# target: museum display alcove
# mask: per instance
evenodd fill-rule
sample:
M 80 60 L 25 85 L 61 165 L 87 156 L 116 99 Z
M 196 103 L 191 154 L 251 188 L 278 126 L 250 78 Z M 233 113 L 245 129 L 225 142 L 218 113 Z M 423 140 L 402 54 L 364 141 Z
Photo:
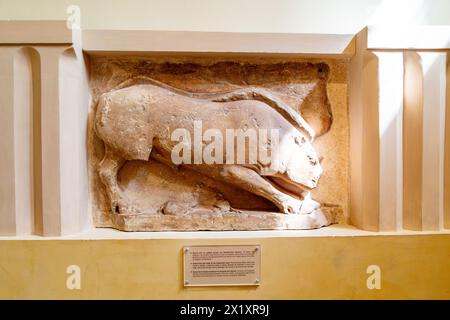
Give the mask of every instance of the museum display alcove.
M 47 278 L 57 268 L 70 262 L 75 253 L 84 269 L 94 279 L 83 297 L 124 297 L 107 288 L 138 286 L 132 297 L 208 297 L 210 290 L 184 289 L 180 281 L 181 247 L 187 244 L 261 244 L 265 253 L 262 266 L 264 279 L 259 288 L 211 289 L 220 297 L 284 298 L 343 297 L 377 297 L 377 293 L 356 289 L 367 273 L 359 266 L 377 263 L 394 271 L 395 276 L 386 282 L 390 298 L 398 297 L 408 291 L 411 297 L 448 297 L 445 268 L 448 258 L 450 215 L 450 164 L 449 50 L 448 27 L 427 27 L 387 30 L 369 27 L 354 35 L 310 34 L 273 34 L 99 30 L 69 30 L 64 21 L 1 21 L 0 26 L 0 67 L 2 84 L 0 129 L 4 156 L 0 158 L 0 231 L 3 260 L 8 260 L 8 271 L 29 264 L 43 266 L 22 281 L 32 280 L 34 293 L 16 292 L 21 297 L 52 297 L 51 289 L 35 294 L 42 282 L 49 281 L 51 288 L 58 291 L 58 281 Z M 105 93 L 105 101 L 118 105 L 134 93 L 114 99 L 114 89 L 143 88 L 155 80 L 172 88 L 164 94 L 196 105 L 207 96 L 213 102 L 263 99 L 265 104 L 296 119 L 284 105 L 304 106 L 296 110 L 314 130 L 316 136 L 304 143 L 315 153 L 300 153 L 312 161 L 309 174 L 319 163 L 323 170 L 317 184 L 308 196 L 320 205 L 320 215 L 315 207 L 302 216 L 282 213 L 284 201 L 272 200 L 274 191 L 265 197 L 246 193 L 239 188 L 225 187 L 224 199 L 208 191 L 193 178 L 151 159 L 145 152 L 130 154 L 109 189 L 119 185 L 128 198 L 135 199 L 133 206 L 105 190 L 110 175 L 98 171 L 108 144 L 116 155 L 137 145 L 138 139 L 115 138 L 122 128 L 112 127 L 99 138 L 96 121 L 108 127 L 107 122 L 97 117 L 96 107 Z M 163 197 L 187 197 L 183 203 L 206 203 L 207 213 L 201 212 L 197 220 L 176 213 L 187 209 L 177 204 L 159 200 Z M 342 289 L 331 292 L 317 282 L 324 273 L 339 274 L 333 285 Z M 426 281 L 419 277 L 417 283 L 405 285 L 401 272 L 417 275 L 426 274 L 433 290 L 423 290 Z M 127 268 L 128 280 L 135 271 L 144 282 L 126 285 L 114 276 Z M 309 292 L 288 286 L 292 278 L 301 281 L 294 269 L 304 272 Z M 102 274 L 106 257 L 114 260 L 114 267 Z M 239 210 L 231 220 L 222 219 L 231 208 Z M 138 266 L 145 266 L 160 278 L 141 273 Z M 54 252 L 56 261 L 44 262 L 47 252 Z M 426 41 L 415 41 L 411 34 L 421 34 Z M 327 226 L 312 230 L 260 230 L 265 229 L 309 229 Z M 33 277 L 41 272 L 45 274 L 40 280 Z M 81 293 L 65 292 L 68 298 Z M 108 161 L 119 161 L 121 157 L 110 157 Z M 169 216 L 169 221 L 160 221 L 163 215 Z M 30 251 L 36 254 L 25 262 Z M 427 252 L 436 254 L 427 261 Z M 133 263 L 129 268 L 120 260 Z M 150 293 L 143 284 L 153 287 Z M 312 172 L 308 179 L 317 180 Z M 417 268 L 404 267 L 415 263 Z M 108 103 L 101 110 L 108 111 Z
M 7 156 L 2 161 L 2 191 L 3 197 L 1 234 L 69 235 L 94 227 L 112 227 L 129 231 L 184 230 L 310 229 L 337 223 L 353 225 L 360 229 L 373 231 L 418 230 L 443 230 L 448 224 L 448 129 L 447 86 L 445 80 L 448 70 L 448 27 L 398 28 L 392 31 L 369 26 L 356 35 L 137 31 L 68 29 L 63 21 L 2 22 L 2 56 L 4 87 L 2 96 L 5 113 L 2 139 Z M 166 128 L 191 128 L 193 122 L 204 119 L 204 132 L 227 123 L 233 118 L 235 130 L 265 128 L 267 121 L 282 127 L 283 146 L 279 150 L 269 143 L 264 148 L 280 159 L 282 167 L 262 166 L 258 157 L 258 170 L 229 165 L 177 166 L 167 166 L 170 143 L 164 136 Z M 420 33 L 422 42 L 407 36 Z M 289 215 L 276 213 L 300 212 L 308 214 Z M 144 111 L 153 102 L 151 112 Z

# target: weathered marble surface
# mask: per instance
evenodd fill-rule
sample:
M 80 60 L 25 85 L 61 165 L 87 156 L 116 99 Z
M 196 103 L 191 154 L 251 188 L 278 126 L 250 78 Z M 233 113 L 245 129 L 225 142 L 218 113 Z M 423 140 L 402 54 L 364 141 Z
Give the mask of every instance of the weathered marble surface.
M 235 228 L 246 229 L 281 229 L 285 228 L 300 229 L 314 228 L 329 224 L 336 220 L 330 216 L 338 212 L 343 216 L 342 209 L 327 210 L 325 217 L 318 210 L 308 219 L 294 215 L 284 215 L 277 213 L 261 213 L 266 211 L 277 212 L 277 206 L 263 198 L 189 170 L 181 171 L 171 178 L 170 168 L 152 159 L 150 162 L 138 161 L 128 161 L 118 173 L 120 187 L 136 206 L 141 215 L 124 212 L 119 216 L 110 213 L 108 209 L 108 199 L 102 185 L 94 175 L 92 182 L 95 192 L 93 199 L 94 218 L 97 226 L 113 226 L 120 229 L 149 231 L 153 228 L 164 230 L 181 230 L 173 225 L 177 221 L 187 230 L 221 229 L 228 230 Z M 327 132 L 332 128 L 333 118 L 327 95 L 327 82 L 330 76 L 328 65 L 302 62 L 253 64 L 249 63 L 223 62 L 214 63 L 202 61 L 195 63 L 164 62 L 145 59 L 132 60 L 128 59 L 98 59 L 93 62 L 91 87 L 93 95 L 93 107 L 97 102 L 100 94 L 109 91 L 120 83 L 136 76 L 148 76 L 180 89 L 192 92 L 207 92 L 212 93 L 248 87 L 250 85 L 268 89 L 274 94 L 300 113 L 311 125 L 320 136 L 327 137 Z M 95 135 L 91 134 L 89 143 L 92 156 L 91 169 L 93 171 L 104 154 L 102 145 Z M 191 212 L 190 216 L 175 218 L 166 212 L 181 212 L 192 203 L 203 203 L 203 214 Z M 205 222 L 205 215 L 215 217 L 217 228 Z M 253 210 L 261 214 L 261 219 L 256 217 L 244 210 Z M 236 223 L 236 219 L 244 219 L 248 222 Z M 322 199 L 327 203 L 333 203 L 333 199 Z M 238 210 L 227 211 L 229 206 Z M 345 207 L 347 203 L 334 203 Z M 173 206 L 170 199 L 176 199 Z M 261 224 L 260 219 L 268 221 Z M 212 205 L 216 201 L 220 206 Z M 160 210 L 166 204 L 166 210 Z M 186 205 L 180 207 L 180 202 Z M 253 223 L 258 227 L 251 227 Z
M 323 227 L 338 222 L 342 214 L 342 209 L 339 207 L 331 207 L 323 206 L 309 214 L 282 214 L 270 212 L 252 211 L 237 211 L 221 212 L 223 211 L 212 212 L 208 210 L 200 211 L 187 215 L 164 215 L 142 214 L 128 214 L 112 215 L 112 221 L 115 227 L 124 231 L 183 231 L 220 230 L 224 231 L 239 230 L 293 230 L 314 229 Z

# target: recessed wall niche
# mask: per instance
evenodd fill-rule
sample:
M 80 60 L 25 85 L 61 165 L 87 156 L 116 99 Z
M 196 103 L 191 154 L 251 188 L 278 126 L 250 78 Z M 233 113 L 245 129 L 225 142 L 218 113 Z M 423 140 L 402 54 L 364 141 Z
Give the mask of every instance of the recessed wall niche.
M 71 235 L 98 227 L 113 226 L 121 230 L 205 230 L 292 229 L 315 228 L 339 221 L 366 231 L 445 231 L 449 224 L 449 89 L 448 45 L 442 40 L 448 37 L 448 27 L 418 27 L 405 31 L 429 42 L 422 42 L 399 31 L 367 27 L 355 35 L 315 34 L 275 34 L 96 30 L 68 30 L 64 21 L 2 21 L 0 58 L 2 86 L 0 101 L 3 109 L 1 142 L 6 154 L 0 159 L 1 235 L 35 235 L 52 236 Z M 171 107 L 183 105 L 206 113 L 205 127 L 222 123 L 224 115 L 217 106 L 238 106 L 237 119 L 252 119 L 242 115 L 255 106 L 272 116 L 258 116 L 260 121 L 277 119 L 291 127 L 300 128 L 298 136 L 289 133 L 291 148 L 287 154 L 303 161 L 307 170 L 292 180 L 311 187 L 306 210 L 293 200 L 285 201 L 277 191 L 289 192 L 286 182 L 267 172 L 249 177 L 241 174 L 250 172 L 238 167 L 227 173 L 229 181 L 217 181 L 217 166 L 210 166 L 206 175 L 189 168 L 174 168 L 162 162 L 161 154 L 148 155 L 154 142 L 139 144 L 142 138 L 149 138 L 147 133 L 124 139 L 123 132 L 130 120 L 138 122 L 151 116 L 157 129 L 172 115 L 176 123 L 188 115 Z M 158 113 L 147 112 L 144 118 L 133 116 L 118 126 L 95 112 L 107 113 L 110 99 L 113 113 L 145 107 L 136 97 L 137 92 L 145 95 L 164 92 L 162 96 L 178 103 L 158 103 Z M 106 159 L 121 162 L 117 174 L 107 165 L 100 180 L 101 161 L 105 158 L 105 145 L 114 151 Z M 323 231 L 348 230 L 349 225 L 341 224 Z M 304 215 L 288 214 L 297 209 L 313 213 Z M 100 137 L 95 129 L 97 123 L 105 124 Z M 295 142 L 308 148 L 299 154 Z M 129 96 L 136 100 L 131 103 L 123 103 Z M 249 224 L 242 224 L 242 217 L 248 217 Z M 318 203 L 322 213 L 314 212 Z M 261 192 L 262 182 L 268 192 Z
M 273 229 L 310 229 L 348 220 L 348 145 L 347 61 L 342 59 L 317 59 L 281 58 L 254 56 L 226 56 L 182 55 L 171 55 L 135 56 L 99 55 L 91 56 L 89 80 L 91 96 L 88 137 L 90 199 L 95 227 L 110 227 L 130 231 L 175 230 L 250 230 Z M 117 186 L 107 186 L 99 171 L 104 160 L 107 135 L 100 138 L 98 132 L 99 107 L 101 100 L 115 99 L 111 94 L 124 92 L 123 99 L 131 95 L 144 95 L 154 86 L 167 90 L 165 94 L 186 96 L 197 103 L 209 102 L 202 106 L 204 127 L 213 128 L 225 118 L 212 104 L 216 103 L 218 108 L 227 108 L 226 102 L 211 102 L 215 99 L 227 99 L 232 103 L 242 102 L 239 121 L 258 121 L 258 117 L 245 109 L 248 103 L 262 104 L 264 108 L 274 109 L 266 99 L 273 99 L 301 117 L 315 134 L 311 139 L 311 146 L 323 171 L 309 196 L 321 206 L 302 215 L 285 212 L 273 201 L 250 188 L 235 184 L 234 176 L 228 180 L 213 174 L 217 166 L 211 165 L 204 170 L 195 170 L 194 165 L 174 167 L 161 156 L 157 143 L 152 143 L 153 147 L 148 158 L 125 156 L 120 161 L 119 168 L 111 173 L 117 177 Z M 136 140 L 110 141 L 115 147 L 114 153 L 120 153 L 123 148 L 119 144 L 133 144 Z M 179 116 L 193 123 L 198 115 L 189 114 L 189 106 L 185 104 L 182 108 L 187 114 Z M 111 190 L 117 187 L 120 192 L 119 200 L 111 204 Z M 164 100 L 161 107 L 171 113 L 172 102 Z M 273 187 L 280 189 L 279 184 L 264 177 Z M 123 91 L 141 88 L 139 93 Z M 260 176 L 247 178 L 253 183 Z M 114 123 L 127 120 L 115 118 Z M 110 106 L 101 105 L 109 112 Z M 132 121 L 127 128 L 137 124 Z M 296 193 L 291 189 L 287 194 Z

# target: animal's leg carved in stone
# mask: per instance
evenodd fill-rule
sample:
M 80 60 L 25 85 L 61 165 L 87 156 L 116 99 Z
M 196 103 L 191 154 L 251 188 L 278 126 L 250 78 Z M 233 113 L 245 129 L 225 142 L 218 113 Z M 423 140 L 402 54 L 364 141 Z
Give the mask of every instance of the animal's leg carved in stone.
M 105 144 L 105 154 L 103 160 L 100 162 L 98 170 L 100 178 L 104 185 L 106 189 L 107 194 L 110 200 L 111 209 L 112 213 L 118 213 L 122 210 L 129 210 L 131 206 L 130 206 L 128 201 L 126 200 L 120 187 L 118 183 L 118 173 L 120 169 L 126 161 L 126 160 L 113 151 L 113 150 Z
M 265 198 L 273 203 L 284 213 L 300 213 L 302 205 L 302 201 L 294 198 L 281 192 L 271 185 L 272 184 L 266 180 L 253 170 L 248 168 L 236 165 L 228 165 L 230 166 L 225 166 L 221 173 L 222 177 L 227 183 L 235 185 L 240 188 Z

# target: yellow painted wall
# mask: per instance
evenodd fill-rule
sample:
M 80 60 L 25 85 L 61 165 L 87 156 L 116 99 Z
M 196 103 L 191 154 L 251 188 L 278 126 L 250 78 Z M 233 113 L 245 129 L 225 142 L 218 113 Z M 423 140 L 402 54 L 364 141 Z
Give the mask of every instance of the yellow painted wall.
M 428 24 L 441 25 L 450 24 L 450 1 L 444 0 L 290 0 L 128 0 L 0 0 L 0 19 L 66 19 L 66 8 L 71 4 L 79 5 L 81 12 L 81 24 L 83 28 L 144 29 L 165 30 L 219 31 L 249 32 L 267 32 L 344 33 L 354 34 L 367 25 L 376 24 Z
M 275 238 L 194 240 L 184 239 L 82 240 L 0 240 L 0 298 L 6 299 L 27 298 L 59 298 L 63 299 L 82 298 L 105 298 L 196 299 L 309 299 L 314 298 L 335 299 L 369 298 L 382 299 L 414 298 L 419 299 L 450 299 L 450 234 L 430 235 Z M 181 248 L 185 245 L 197 245 L 202 244 L 262 244 L 262 274 L 260 287 L 242 287 L 182 288 L 182 255 Z M 79 265 L 81 269 L 81 290 L 66 290 L 66 267 L 73 264 Z M 381 290 L 368 290 L 366 286 L 366 267 L 375 264 L 381 267 Z

